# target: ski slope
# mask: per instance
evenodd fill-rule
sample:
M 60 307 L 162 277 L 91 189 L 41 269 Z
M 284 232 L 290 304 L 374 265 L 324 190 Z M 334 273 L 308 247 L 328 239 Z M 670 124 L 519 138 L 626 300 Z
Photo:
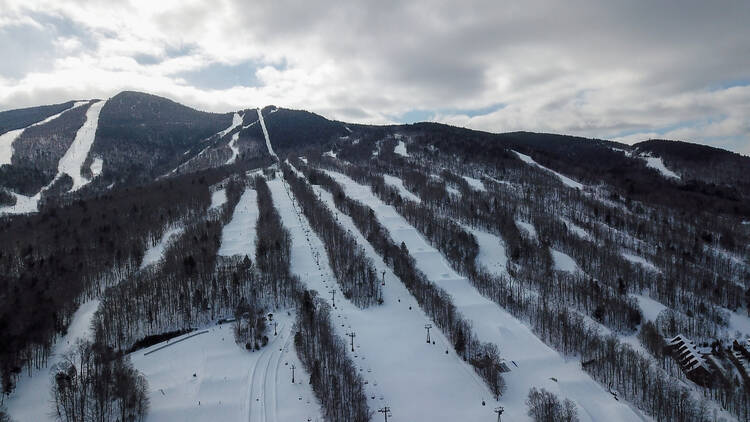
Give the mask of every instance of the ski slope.
M 529 156 L 518 152 L 517 151 L 513 151 L 522 161 L 530 165 L 535 166 L 552 174 L 556 176 L 564 185 L 575 189 L 579 189 L 583 190 L 584 185 L 576 181 L 553 170 L 543 166 L 538 163 Z
M 233 134 L 231 139 L 228 145 L 232 152 L 232 156 L 229 158 L 225 164 L 232 164 L 237 161 L 236 160 L 239 154 L 239 149 L 236 144 L 239 138 L 239 132 L 237 132 Z
M 399 139 L 398 143 L 394 149 L 394 153 L 401 156 L 405 157 L 409 157 L 406 146 L 405 142 L 403 140 Z
M 71 107 L 45 119 L 30 125 L 25 128 L 13 130 L 0 135 L 0 166 L 11 163 L 13 152 L 12 144 L 25 130 L 31 127 L 45 124 L 60 117 L 64 113 L 89 103 L 86 101 L 79 101 L 74 103 Z
M 68 174 L 73 180 L 73 185 L 70 191 L 76 191 L 91 181 L 81 175 L 81 170 L 83 163 L 86 159 L 94 141 L 98 125 L 99 115 L 106 101 L 100 101 L 91 105 L 86 113 L 86 120 L 82 126 L 77 132 L 72 144 L 58 163 L 58 174 L 55 179 L 60 177 L 64 174 Z
M 342 339 L 347 332 L 355 332 L 355 352 L 348 351 L 364 379 L 370 410 L 376 410 L 386 405 L 392 409 L 393 421 L 471 421 L 492 418 L 493 401 L 489 391 L 469 366 L 456 355 L 449 341 L 436 328 L 430 332 L 435 344 L 427 344 L 424 325 L 431 322 L 405 287 L 361 235 L 349 217 L 336 210 L 330 193 L 318 187 L 313 187 L 328 207 L 338 218 L 339 223 L 352 234 L 365 249 L 379 275 L 385 273 L 384 304 L 361 310 L 345 299 L 329 267 L 327 255 L 322 242 L 310 227 L 306 219 L 288 193 L 282 180 L 277 179 L 268 182 L 275 204 L 285 226 L 292 235 L 291 271 L 301 278 L 304 284 L 332 304 L 330 290 L 336 290 L 334 315 L 337 333 Z M 488 404 L 482 407 L 482 397 Z
M 421 199 L 406 188 L 403 183 L 402 179 L 387 174 L 383 174 L 384 180 L 386 184 L 394 187 L 398 190 L 400 195 L 406 199 L 420 203 Z
M 678 174 L 671 170 L 667 168 L 663 161 L 661 157 L 653 156 L 649 154 L 643 154 L 639 156 L 639 157 L 646 161 L 646 166 L 655 170 L 659 173 L 664 177 L 668 179 L 674 179 L 681 180 L 681 178 Z
M 633 263 L 640 265 L 646 269 L 658 273 L 662 272 L 653 264 L 644 258 L 640 256 L 627 252 L 621 252 L 621 256 L 627 260 Z
M 552 248 L 550 248 L 550 252 L 552 257 L 555 270 L 572 273 L 578 273 L 582 272 L 582 271 L 573 258 L 566 254 L 562 252 Z
M 518 219 L 515 222 L 520 231 L 532 240 L 537 240 L 538 238 L 537 233 L 535 227 L 531 224 Z
M 256 225 L 259 214 L 257 203 L 257 194 L 255 190 L 248 187 L 242 195 L 238 203 L 235 208 L 231 221 L 225 225 L 222 231 L 221 244 L 218 253 L 219 256 L 248 255 L 253 261 L 255 258 L 255 247 Z
M 140 267 L 141 270 L 149 266 L 157 264 L 163 259 L 164 253 L 169 244 L 177 238 L 184 230 L 184 226 L 177 226 L 166 229 L 159 241 L 149 247 L 144 254 Z
M 583 372 L 577 359 L 566 360 L 536 337 L 531 330 L 503 309 L 479 294 L 466 279 L 455 273 L 441 255 L 392 207 L 385 204 L 372 194 L 369 187 L 358 184 L 343 174 L 326 171 L 342 185 L 347 195 L 366 204 L 373 209 L 378 219 L 389 231 L 397 244 L 404 242 L 416 262 L 417 267 L 433 281 L 449 293 L 460 312 L 471 321 L 476 333 L 481 340 L 499 345 L 501 355 L 510 361 L 511 372 L 504 375 L 509 388 L 499 402 L 505 409 L 504 420 L 516 421 L 529 419 L 525 402 L 529 389 L 533 386 L 542 387 L 556 394 L 561 398 L 569 398 L 577 404 L 581 421 L 638 421 L 644 419 L 622 401 L 617 401 L 601 386 Z M 488 256 L 495 251 L 487 251 Z
M 274 314 L 274 320 L 278 322 L 278 336 L 270 332 L 268 345 L 259 351 L 249 352 L 235 343 L 231 323 L 209 327 L 206 333 L 177 342 L 180 338 L 174 339 L 131 354 L 131 359 L 135 367 L 144 374 L 149 384 L 150 409 L 146 421 L 154 422 L 167 421 L 193 421 L 197 422 L 242 421 L 262 422 L 291 421 L 322 421 L 321 410 L 307 381 L 309 377 L 302 368 L 294 350 L 293 341 L 293 314 L 282 311 Z M 295 384 L 291 383 L 291 365 L 295 366 Z
M 503 274 L 507 273 L 507 255 L 504 241 L 500 237 L 482 230 L 462 224 L 462 227 L 467 231 L 473 234 L 479 246 L 479 252 L 476 261 L 480 264 L 487 270 L 495 274 Z
M 21 422 L 30 421 L 39 422 L 56 420 L 52 416 L 53 408 L 51 398 L 52 367 L 61 360 L 61 357 L 71 350 L 77 340 L 91 338 L 91 323 L 93 316 L 99 305 L 99 300 L 94 299 L 81 304 L 74 314 L 66 335 L 58 339 L 54 346 L 46 368 L 34 371 L 30 378 L 25 369 L 20 376 L 15 390 L 6 400 L 8 414 L 16 421 Z
M 211 197 L 211 203 L 209 207 L 209 211 L 212 210 L 218 209 L 226 203 L 227 199 L 226 192 L 226 188 L 222 188 L 216 190 L 212 192 Z
M 257 111 L 258 116 L 264 136 L 267 148 L 269 154 L 278 160 L 278 156 L 274 152 L 267 129 L 265 125 L 264 119 L 260 108 L 258 108 Z
M 478 179 L 467 176 L 462 176 L 464 180 L 466 180 L 470 187 L 475 190 L 478 191 L 483 192 L 487 191 L 482 181 Z
M 217 134 L 219 138 L 223 137 L 229 133 L 237 127 L 243 124 L 243 118 L 239 113 L 235 112 L 233 115 L 233 119 L 232 122 L 229 127 L 221 131 Z

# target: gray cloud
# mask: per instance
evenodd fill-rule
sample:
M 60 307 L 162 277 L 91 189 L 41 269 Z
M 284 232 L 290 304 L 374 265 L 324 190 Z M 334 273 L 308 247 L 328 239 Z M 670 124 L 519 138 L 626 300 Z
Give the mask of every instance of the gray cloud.
M 8 19 L 0 18 L 0 34 L 13 30 L 12 43 L 0 43 L 0 52 L 14 58 L 13 64 L 0 65 L 0 109 L 65 100 L 69 97 L 107 96 L 125 88 L 155 92 L 203 109 L 223 111 L 270 103 L 314 111 L 332 118 L 371 122 L 386 122 L 420 116 L 486 131 L 535 130 L 635 141 L 658 135 L 721 146 L 746 153 L 750 152 L 750 31 L 750 3 L 742 1 L 715 3 L 690 0 L 654 2 L 538 1 L 468 1 L 301 2 L 286 0 L 250 4 L 236 0 L 155 5 L 153 9 L 98 1 L 62 3 L 42 0 L 31 5 L 15 0 L 0 0 L 0 7 L 9 10 Z M 18 23 L 30 19 L 44 23 L 39 27 Z M 64 39 L 69 49 L 59 48 Z

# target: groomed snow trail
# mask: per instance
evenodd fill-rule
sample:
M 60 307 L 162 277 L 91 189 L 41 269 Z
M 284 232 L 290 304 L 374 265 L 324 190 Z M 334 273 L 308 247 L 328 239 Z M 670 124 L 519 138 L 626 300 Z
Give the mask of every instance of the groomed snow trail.
M 378 219 L 389 231 L 397 244 L 404 242 L 416 262 L 417 267 L 433 281 L 449 293 L 458 309 L 472 324 L 479 339 L 497 344 L 503 357 L 508 360 L 512 372 L 504 374 L 509 389 L 499 401 L 505 408 L 504 419 L 515 421 L 529 419 L 525 402 L 529 389 L 533 386 L 545 388 L 563 398 L 569 398 L 578 404 L 580 421 L 639 421 L 644 419 L 622 401 L 617 401 L 601 386 L 592 379 L 582 370 L 578 359 L 566 360 L 536 337 L 529 328 L 496 304 L 479 294 L 467 280 L 454 272 L 439 252 L 435 249 L 392 207 L 387 205 L 374 196 L 368 186 L 361 185 L 344 175 L 336 172 L 325 171 L 341 184 L 348 196 L 364 203 L 373 209 Z M 496 251 L 488 251 L 484 254 L 499 253 Z
M 257 194 L 255 190 L 248 187 L 242 195 L 235 209 L 231 220 L 222 230 L 221 246 L 218 252 L 219 256 L 247 255 L 250 259 L 255 260 L 255 248 L 256 224 L 259 214 L 257 203 Z
M 302 368 L 291 343 L 294 313 L 289 314 L 284 310 L 274 313 L 274 320 L 278 322 L 278 335 L 274 336 L 272 325 L 270 329 L 268 346 L 251 353 L 235 343 L 231 323 L 208 327 L 208 333 L 175 343 L 175 339 L 171 340 L 174 345 L 147 355 L 144 354 L 161 346 L 164 342 L 131 354 L 133 365 L 145 375 L 149 383 L 150 410 L 146 421 L 194 421 L 198 422 L 243 421 L 260 422 L 322 420 L 321 410 L 307 381 L 309 377 Z M 291 383 L 291 365 L 296 365 L 295 384 Z
M 99 101 L 89 107 L 86 113 L 86 120 L 82 126 L 77 132 L 74 140 L 58 164 L 58 175 L 56 179 L 64 174 L 68 174 L 72 178 L 74 183 L 70 191 L 76 191 L 91 181 L 85 178 L 81 174 L 81 168 L 93 144 L 98 126 L 99 116 L 102 109 L 106 101 Z
M 360 233 L 349 217 L 341 213 L 335 208 L 331 194 L 317 186 L 313 188 L 338 219 L 342 227 L 349 230 L 370 257 L 379 276 L 385 272 L 384 304 L 361 310 L 344 298 L 342 292 L 329 267 L 327 255 L 322 242 L 311 228 L 281 180 L 268 181 L 274 201 L 283 223 L 292 235 L 292 272 L 299 276 L 308 288 L 315 290 L 331 304 L 330 290 L 336 290 L 334 321 L 337 334 L 343 338 L 346 333 L 353 331 L 356 335 L 354 340 L 355 352 L 347 348 L 349 354 L 367 383 L 365 387 L 370 408 L 374 410 L 387 405 L 392 409 L 394 420 L 414 421 L 421 420 L 441 421 L 480 420 L 492 418 L 492 403 L 491 394 L 471 368 L 456 355 L 449 341 L 436 328 L 430 332 L 435 344 L 427 344 L 424 325 L 431 322 L 402 283 L 392 272 Z M 489 405 L 482 406 L 482 397 Z
M 60 117 L 64 113 L 89 103 L 86 101 L 79 101 L 74 103 L 71 107 L 45 119 L 30 125 L 25 128 L 13 130 L 0 135 L 0 166 L 11 163 L 13 152 L 12 144 L 25 130 L 31 127 L 45 124 Z
M 396 188 L 402 196 L 406 199 L 421 203 L 421 199 L 405 187 L 401 179 L 387 174 L 383 175 L 385 183 Z
M 645 154 L 638 157 L 646 161 L 646 166 L 650 168 L 654 169 L 658 172 L 664 177 L 668 179 L 674 179 L 681 180 L 681 178 L 678 174 L 666 167 L 661 157 L 653 156 L 649 154 Z
M 401 156 L 405 157 L 409 157 L 406 146 L 405 142 L 403 140 L 399 139 L 398 143 L 394 149 L 394 153 Z
M 72 349 L 78 339 L 88 339 L 91 335 L 91 323 L 93 316 L 99 305 L 98 298 L 82 303 L 74 314 L 66 335 L 58 339 L 54 346 L 46 368 L 35 370 L 31 378 L 24 369 L 23 374 L 19 379 L 16 388 L 6 402 L 8 414 L 16 421 L 54 421 L 51 397 L 52 367 L 61 360 L 62 356 Z
M 236 160 L 239 154 L 239 149 L 236 144 L 239 138 L 239 132 L 237 132 L 233 134 L 231 139 L 228 145 L 232 152 L 232 156 L 229 158 L 225 164 L 233 164 Z
M 217 134 L 220 138 L 223 137 L 230 132 L 235 128 L 243 124 L 243 118 L 239 113 L 235 112 L 233 115 L 233 119 L 232 122 L 229 127 L 223 130 Z
M 100 101 L 91 105 L 86 113 L 86 122 L 79 128 L 71 145 L 58 163 L 58 172 L 54 179 L 33 196 L 27 196 L 11 192 L 17 201 L 15 205 L 11 206 L 0 207 L 0 214 L 16 214 L 38 212 L 38 204 L 42 194 L 48 189 L 61 177 L 66 173 L 72 178 L 74 183 L 70 191 L 75 191 L 91 181 L 81 176 L 81 168 L 93 143 L 98 123 L 98 116 L 105 101 Z M 89 103 L 85 102 L 77 102 L 70 108 L 43 121 L 30 126 L 40 125 L 55 119 L 66 111 L 68 111 Z M 92 171 L 96 177 L 101 172 L 102 162 L 99 158 L 92 163 Z M 3 151 L 0 151 L 0 161 L 2 160 Z M 1 139 L 0 141 L 0 150 L 3 148 Z M 9 157 L 12 153 L 12 148 Z
M 278 157 L 273 150 L 267 129 L 266 128 L 264 120 L 261 109 L 259 107 L 257 110 L 258 116 L 262 129 L 266 143 L 266 144 L 269 154 L 278 160 Z
M 163 259 L 164 253 L 168 245 L 173 241 L 184 231 L 184 227 L 178 226 L 166 229 L 159 241 L 155 243 L 145 251 L 140 268 L 143 269 L 147 267 L 158 263 Z
M 520 153 L 516 151 L 513 151 L 521 160 L 530 165 L 535 166 L 550 173 L 554 175 L 565 185 L 572 188 L 579 189 L 583 190 L 584 185 L 576 181 L 553 170 L 543 166 L 535 161 L 530 156 Z

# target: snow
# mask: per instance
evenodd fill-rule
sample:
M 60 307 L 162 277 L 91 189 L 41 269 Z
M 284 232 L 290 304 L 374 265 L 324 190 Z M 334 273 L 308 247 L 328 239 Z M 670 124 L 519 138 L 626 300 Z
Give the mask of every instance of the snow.
M 472 189 L 483 192 L 487 190 L 486 189 L 482 181 L 478 179 L 467 176 L 462 176 L 467 182 Z
M 740 310 L 744 313 L 729 310 L 729 331 L 730 335 L 734 335 L 738 330 L 744 336 L 750 336 L 750 318 L 744 310 Z
M 569 398 L 578 404 L 580 421 L 616 420 L 621 421 L 639 421 L 643 419 L 624 402 L 615 400 L 605 389 L 583 372 L 577 359 L 566 360 L 536 337 L 530 329 L 494 303 L 480 295 L 467 280 L 454 272 L 437 250 L 433 248 L 393 208 L 385 204 L 372 194 L 369 187 L 360 185 L 342 174 L 328 171 L 328 174 L 342 184 L 347 195 L 368 205 L 373 209 L 378 219 L 389 231 L 397 244 L 404 242 L 415 260 L 417 267 L 433 281 L 449 293 L 458 309 L 472 323 L 476 333 L 481 340 L 497 344 L 503 357 L 507 358 L 512 371 L 503 375 L 509 388 L 500 400 L 500 404 L 505 407 L 504 419 L 514 421 L 529 420 L 525 403 L 529 389 L 533 386 L 542 387 L 564 398 Z M 452 403 L 429 415 L 429 421 L 434 416 L 442 417 L 447 408 L 455 408 L 454 397 L 444 399 Z M 491 407 L 480 417 L 466 417 L 447 420 L 492 420 Z M 464 385 L 454 385 L 454 395 L 464 391 Z M 405 420 L 426 420 L 422 416 Z M 491 255 L 496 252 L 492 250 L 486 253 Z
M 176 226 L 167 229 L 163 234 L 160 240 L 147 249 L 143 257 L 140 267 L 141 270 L 147 267 L 158 263 L 163 259 L 164 253 L 169 244 L 173 241 L 184 231 L 184 227 L 180 226 Z
M 240 115 L 239 113 L 235 112 L 233 115 L 233 119 L 231 125 L 217 134 L 220 138 L 223 137 L 234 129 L 239 126 L 243 123 L 243 119 Z
M 228 145 L 230 148 L 232 152 L 232 156 L 229 158 L 225 164 L 233 164 L 236 160 L 239 154 L 239 149 L 236 144 L 238 140 L 239 136 L 239 132 L 235 132 L 232 136 L 231 140 Z
M 213 191 L 211 197 L 211 202 L 209 210 L 217 209 L 221 207 L 227 201 L 226 190 L 223 188 Z
M 89 103 L 86 101 L 80 101 L 74 103 L 71 107 L 43 120 L 30 125 L 25 128 L 13 130 L 0 135 L 0 166 L 11 163 L 13 152 L 12 144 L 25 130 L 31 127 L 45 124 L 59 117 L 64 113 Z
M 90 180 L 85 178 L 81 175 L 81 170 L 83 163 L 86 159 L 94 141 L 98 125 L 99 115 L 106 101 L 99 101 L 89 107 L 86 113 L 86 120 L 82 126 L 77 132 L 74 140 L 58 164 L 58 174 L 56 180 L 63 174 L 68 174 L 73 180 L 73 185 L 70 191 L 76 191 L 90 182 Z
M 668 308 L 659 302 L 647 296 L 643 295 L 632 295 L 636 299 L 646 321 L 647 320 L 656 321 L 658 315 L 664 310 Z
M 667 168 L 663 161 L 661 157 L 656 157 L 649 154 L 643 154 L 639 156 L 646 161 L 647 167 L 654 169 L 666 178 L 671 178 L 679 180 L 682 178 L 678 174 Z
M 385 183 L 398 189 L 401 196 L 406 199 L 420 203 L 421 199 L 406 188 L 403 183 L 402 179 L 386 174 L 383 175 Z
M 451 195 L 459 197 L 461 196 L 461 192 L 457 189 L 451 186 L 446 186 L 446 191 Z
M 239 202 L 235 208 L 232 220 L 223 228 L 220 248 L 218 252 L 219 256 L 247 255 L 254 260 L 255 254 L 255 235 L 256 224 L 259 213 L 257 205 L 257 194 L 255 190 L 247 188 L 240 198 Z
M 101 173 L 103 169 L 103 162 L 102 158 L 98 157 L 95 157 L 92 161 L 92 163 L 90 167 L 93 177 L 94 178 L 98 177 Z
M 337 158 L 337 154 L 331 150 L 324 153 L 323 156 L 327 156 L 333 158 Z
M 554 264 L 554 269 L 560 271 L 572 273 L 578 273 L 583 272 L 576 263 L 574 259 L 568 255 L 555 249 L 550 248 L 550 252 L 552 256 Z
M 479 253 L 476 259 L 479 264 L 483 266 L 489 271 L 495 274 L 505 274 L 507 271 L 507 256 L 504 242 L 500 237 L 482 230 L 468 226 L 462 225 L 464 229 L 472 233 L 476 239 L 479 246 Z
M 89 338 L 91 334 L 91 323 L 93 316 L 99 305 L 99 300 L 93 299 L 81 304 L 74 314 L 66 335 L 59 339 L 54 346 L 46 368 L 34 371 L 33 376 L 29 377 L 24 369 L 19 379 L 15 390 L 6 401 L 8 414 L 16 421 L 32 421 L 39 422 L 56 420 L 52 416 L 51 388 L 52 376 L 52 367 L 61 360 L 61 357 L 71 350 L 77 340 Z
M 522 232 L 522 234 L 526 234 L 530 239 L 535 240 L 537 239 L 537 233 L 535 228 L 532 224 L 516 219 L 515 222 L 517 226 Z
M 313 187 L 337 218 L 342 227 L 349 230 L 372 260 L 378 275 L 385 273 L 384 304 L 361 310 L 345 299 L 329 267 L 325 250 L 322 243 L 288 194 L 281 180 L 276 179 L 268 182 L 275 203 L 285 227 L 290 231 L 292 238 L 291 271 L 298 275 L 306 286 L 316 291 L 331 304 L 329 290 L 336 289 L 336 308 L 333 315 L 336 322 L 336 332 L 342 339 L 346 332 L 355 331 L 355 353 L 348 352 L 365 380 L 369 406 L 373 410 L 388 405 L 392 410 L 394 420 L 412 421 L 429 419 L 433 421 L 483 420 L 492 417 L 493 401 L 488 390 L 469 366 L 454 353 L 450 342 L 436 329 L 431 330 L 431 338 L 435 341 L 434 345 L 426 343 L 424 325 L 431 322 L 419 307 L 406 288 L 391 271 L 362 236 L 350 218 L 334 208 L 332 195 L 319 187 Z M 437 411 L 428 411 L 442 402 L 451 405 L 437 406 Z M 480 405 L 483 398 L 487 401 L 487 406 Z
M 150 351 L 161 348 L 164 343 L 130 354 L 133 365 L 147 377 L 149 385 L 150 410 L 146 420 L 150 422 L 171 421 L 205 421 L 209 422 L 226 421 L 289 421 L 322 420 L 321 410 L 308 382 L 309 376 L 302 368 L 293 346 L 293 317 L 282 311 L 274 314 L 274 320 L 278 322 L 278 335 L 274 336 L 272 327 L 269 344 L 258 351 L 250 352 L 234 343 L 232 324 L 226 324 L 210 327 L 205 334 L 198 335 L 177 343 L 173 339 L 170 346 L 146 355 Z M 291 383 L 291 365 L 295 366 L 295 384 Z
M 260 107 L 259 109 L 258 107 L 257 112 L 262 129 L 266 143 L 266 144 L 269 154 L 278 160 L 278 157 L 273 150 L 272 146 L 267 129 L 265 125 L 264 119 Z
M 626 252 L 621 252 L 621 255 L 627 260 L 633 263 L 638 264 L 642 266 L 646 269 L 658 273 L 662 272 L 654 265 L 642 257 Z
M 569 178 L 555 171 L 545 167 L 539 164 L 529 156 L 518 152 L 517 151 L 513 151 L 521 160 L 530 165 L 538 167 L 546 171 L 551 173 L 557 177 L 565 185 L 572 188 L 579 189 L 583 190 L 584 185 Z
M 41 193 L 38 193 L 32 197 L 25 196 L 11 191 L 12 192 L 8 192 L 16 198 L 16 204 L 11 206 L 6 206 L 0 207 L 0 215 L 5 214 L 21 214 L 37 212 L 38 210 L 38 202 L 41 197 Z
M 404 157 L 409 157 L 409 155 L 407 151 L 405 142 L 403 140 L 399 140 L 394 150 L 394 153 L 400 155 Z
M 567 219 L 561 217 L 561 220 L 567 227 L 569 231 L 570 231 L 582 239 L 587 240 L 593 240 L 591 235 L 583 228 L 579 226 Z

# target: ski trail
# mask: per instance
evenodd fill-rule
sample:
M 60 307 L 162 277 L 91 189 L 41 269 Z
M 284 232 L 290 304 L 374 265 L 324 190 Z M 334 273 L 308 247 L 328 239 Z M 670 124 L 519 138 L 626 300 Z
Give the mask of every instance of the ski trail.
M 77 132 L 74 140 L 58 164 L 58 174 L 55 179 L 56 180 L 64 174 L 68 174 L 73 180 L 73 185 L 70 191 L 76 191 L 90 182 L 81 175 L 81 168 L 88 155 L 93 144 L 98 126 L 99 116 L 102 109 L 106 102 L 100 101 L 89 107 L 86 113 L 86 119 L 83 125 Z
M 236 160 L 239 154 L 239 149 L 236 144 L 238 140 L 239 136 L 239 132 L 235 132 L 232 136 L 231 140 L 228 145 L 229 147 L 232 151 L 232 155 L 227 161 L 225 164 L 230 165 L 228 164 L 233 164 Z
M 257 111 L 259 119 L 265 139 L 267 148 L 270 155 L 277 159 L 278 161 L 278 157 L 273 150 L 267 129 L 265 125 L 264 119 L 260 108 L 258 108 Z
M 25 130 L 31 127 L 45 124 L 60 117 L 64 113 L 89 103 L 86 101 L 80 101 L 75 103 L 70 107 L 60 112 L 41 121 L 32 124 L 24 128 L 13 130 L 0 135 L 0 166 L 12 163 L 13 148 L 12 145 L 15 140 L 22 135 Z
M 467 279 L 456 273 L 442 255 L 407 221 L 391 206 L 386 204 L 373 194 L 369 186 L 360 184 L 343 174 L 333 171 L 323 170 L 340 183 L 347 196 L 371 207 L 377 219 L 390 233 L 396 244 L 404 243 L 415 260 L 415 265 L 433 282 L 444 289 L 451 297 L 456 307 L 472 324 L 479 340 L 498 345 L 503 356 L 519 366 L 504 375 L 508 388 L 500 400 L 510 420 L 527 420 L 525 400 L 531 386 L 544 388 L 577 403 L 582 421 L 610 420 L 627 421 L 642 421 L 642 417 L 624 402 L 614 400 L 606 390 L 581 369 L 579 361 L 575 359 L 567 359 L 545 344 L 523 323 L 494 302 L 481 295 Z
M 217 134 L 220 138 L 231 132 L 233 129 L 239 126 L 243 123 L 243 118 L 238 112 L 234 112 L 233 118 L 232 122 L 229 127 L 217 133 Z

